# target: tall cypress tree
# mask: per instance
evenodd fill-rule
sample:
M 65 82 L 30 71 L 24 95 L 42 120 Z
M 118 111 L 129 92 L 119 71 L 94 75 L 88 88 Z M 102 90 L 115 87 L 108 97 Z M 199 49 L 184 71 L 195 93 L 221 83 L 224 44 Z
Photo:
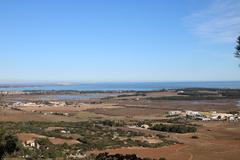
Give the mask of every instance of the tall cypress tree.
M 240 36 L 238 36 L 237 40 L 237 44 L 235 48 L 236 50 L 235 54 L 234 52 L 235 56 L 235 57 L 240 58 Z

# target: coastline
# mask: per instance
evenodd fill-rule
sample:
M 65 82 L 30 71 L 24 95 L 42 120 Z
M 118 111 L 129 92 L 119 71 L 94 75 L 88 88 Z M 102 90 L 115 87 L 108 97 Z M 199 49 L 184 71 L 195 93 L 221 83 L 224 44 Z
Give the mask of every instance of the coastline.
M 69 83 L 68 85 L 62 85 L 58 83 L 45 84 L 41 83 L 31 84 L 24 83 L 20 84 L 0 84 L 0 91 L 6 91 L 10 92 L 17 91 L 70 91 L 93 92 L 118 92 L 125 91 L 123 92 L 132 91 L 154 91 L 169 90 L 173 89 L 177 90 L 182 89 L 196 89 L 194 88 L 201 89 L 240 89 L 240 81 L 224 81 L 222 82 L 133 82 L 111 83 L 77 83 L 73 84 Z

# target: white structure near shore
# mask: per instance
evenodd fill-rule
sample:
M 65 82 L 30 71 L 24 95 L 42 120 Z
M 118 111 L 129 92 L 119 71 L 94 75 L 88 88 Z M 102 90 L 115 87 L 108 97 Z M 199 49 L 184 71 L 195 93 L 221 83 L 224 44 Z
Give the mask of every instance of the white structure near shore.
M 182 113 L 182 111 L 170 111 L 169 110 L 168 115 L 172 116 L 181 115 Z
M 187 116 L 192 118 L 196 120 L 206 121 L 215 120 L 219 120 L 236 121 L 240 121 L 240 114 L 221 113 L 217 113 L 216 111 L 210 112 L 190 111 L 192 110 L 180 111 L 177 110 L 173 111 L 169 111 L 168 114 L 170 116 L 181 116 L 185 117 Z

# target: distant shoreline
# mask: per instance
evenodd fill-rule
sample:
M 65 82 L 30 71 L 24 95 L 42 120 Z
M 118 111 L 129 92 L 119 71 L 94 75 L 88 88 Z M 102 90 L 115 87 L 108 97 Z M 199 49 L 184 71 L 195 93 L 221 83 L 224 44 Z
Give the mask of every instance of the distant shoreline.
M 134 82 L 114 83 L 84 83 L 64 84 L 54 83 L 48 84 L 38 83 L 40 84 L 35 83 L 35 84 L 31 83 L 27 84 L 28 83 L 10 84 L 0 84 L 0 91 L 10 91 L 8 92 L 15 91 L 68 91 L 97 92 L 104 92 L 108 91 L 109 92 L 114 91 L 112 92 L 131 91 L 152 91 L 169 90 L 173 89 L 177 90 L 182 89 L 188 89 L 195 88 L 202 89 L 200 88 L 207 89 L 240 89 L 240 81 L 233 81 L 231 82 L 228 81 L 224 82 L 140 82 L 132 83 Z

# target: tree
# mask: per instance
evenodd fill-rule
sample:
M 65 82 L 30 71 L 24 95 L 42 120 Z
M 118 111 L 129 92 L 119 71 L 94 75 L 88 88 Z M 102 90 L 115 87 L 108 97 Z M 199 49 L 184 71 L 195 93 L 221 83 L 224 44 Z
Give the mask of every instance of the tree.
M 134 154 L 130 155 L 126 154 L 128 155 L 117 154 L 113 155 L 109 155 L 108 153 L 101 153 L 94 159 L 99 160 L 144 160 L 140 158 L 139 158 Z
M 11 135 L 5 133 L 5 131 L 1 130 L 0 131 L 0 160 L 2 160 L 4 156 L 8 154 L 9 155 L 13 154 L 14 152 L 19 150 L 19 149 L 17 145 L 18 141 L 17 138 Z
M 235 57 L 240 58 L 240 36 L 238 36 L 237 41 L 236 48 L 235 46 L 236 52 L 234 53 L 235 55 Z

